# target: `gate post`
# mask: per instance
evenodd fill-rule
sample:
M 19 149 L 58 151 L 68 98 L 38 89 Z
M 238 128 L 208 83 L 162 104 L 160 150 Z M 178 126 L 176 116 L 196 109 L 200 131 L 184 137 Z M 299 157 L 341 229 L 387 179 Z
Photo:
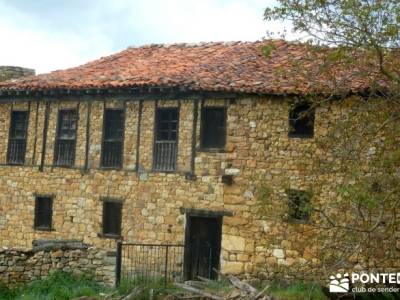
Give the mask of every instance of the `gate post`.
M 116 254 L 116 258 L 115 277 L 115 284 L 117 288 L 120 285 L 121 275 L 122 253 L 122 242 L 118 241 L 117 244 Z
M 170 246 L 166 245 L 166 249 L 165 254 L 166 252 L 165 261 L 165 268 L 164 272 L 165 270 L 164 279 L 164 288 L 168 287 L 167 286 L 168 274 L 168 253 L 169 247 Z

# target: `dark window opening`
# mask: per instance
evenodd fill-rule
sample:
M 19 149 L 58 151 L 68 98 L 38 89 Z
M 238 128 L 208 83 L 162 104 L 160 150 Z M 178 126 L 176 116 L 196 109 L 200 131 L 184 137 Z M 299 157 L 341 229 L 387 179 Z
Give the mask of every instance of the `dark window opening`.
M 289 137 L 312 138 L 314 134 L 314 128 L 315 110 L 308 104 L 302 104 L 296 106 L 290 111 L 289 116 Z
M 226 109 L 224 108 L 207 107 L 202 109 L 202 120 L 201 129 L 202 127 L 201 136 L 201 148 L 206 149 L 222 149 L 225 147 L 226 139 Z
M 176 169 L 177 147 L 179 117 L 178 108 L 158 108 L 156 111 L 156 120 L 154 153 L 153 162 L 153 169 L 157 171 L 173 171 Z
M 122 208 L 122 203 L 118 202 L 110 201 L 105 200 L 104 202 L 103 200 L 103 234 L 105 235 L 120 236 L 121 234 L 121 230 Z
M 76 134 L 77 130 L 77 110 L 60 110 L 58 116 L 58 120 L 56 140 L 55 144 L 54 157 L 54 164 L 60 166 L 71 166 L 74 164 L 75 160 Z
M 101 161 L 101 166 L 109 168 L 122 168 L 123 147 L 124 129 L 124 111 L 120 109 L 107 109 L 104 111 L 103 134 L 102 150 Z
M 52 226 L 52 216 L 53 212 L 52 208 L 53 204 L 53 199 L 50 197 L 44 197 L 38 196 L 35 200 L 35 211 L 34 228 L 40 230 L 51 230 Z
M 25 162 L 26 145 L 27 139 L 28 117 L 28 111 L 13 111 L 11 115 L 11 121 L 9 137 L 9 141 L 7 155 L 7 164 L 24 164 Z
M 291 189 L 286 191 L 288 198 L 288 215 L 291 220 L 308 221 L 310 216 L 310 200 L 311 196 L 309 192 L 305 191 Z

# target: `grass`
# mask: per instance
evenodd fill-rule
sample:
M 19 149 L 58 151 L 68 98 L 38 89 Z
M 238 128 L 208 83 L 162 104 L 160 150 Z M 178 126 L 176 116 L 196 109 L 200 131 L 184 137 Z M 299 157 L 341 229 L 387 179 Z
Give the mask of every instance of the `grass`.
M 161 299 L 167 294 L 176 292 L 178 289 L 169 282 L 165 288 L 164 278 L 155 278 L 150 281 L 145 281 L 140 278 L 131 280 L 123 279 L 117 289 L 119 295 L 125 295 L 129 293 L 134 287 L 139 286 L 145 287 L 144 288 L 143 292 L 139 295 L 134 298 L 140 300 L 145 300 L 149 299 L 150 292 L 152 293 L 155 299 Z
M 299 282 L 295 282 L 288 286 L 282 286 L 276 283 L 272 284 L 267 291 L 270 295 L 274 296 L 276 299 L 293 300 L 326 300 L 328 299 L 323 292 L 320 286 L 316 284 Z
M 104 286 L 94 281 L 93 277 L 86 275 L 74 275 L 67 273 L 58 271 L 53 273 L 45 279 L 38 280 L 26 285 L 17 287 L 10 289 L 0 285 L 0 299 L 9 300 L 13 299 L 18 300 L 67 300 L 83 296 L 96 296 L 102 293 L 111 292 L 111 289 Z
M 107 287 L 96 282 L 92 276 L 86 275 L 75 275 L 68 273 L 58 271 L 53 273 L 45 279 L 38 280 L 26 285 L 13 288 L 8 288 L 0 284 L 0 300 L 67 300 L 84 296 L 90 296 L 98 299 L 102 299 L 101 294 L 114 294 L 116 297 L 127 294 L 132 291 L 135 287 L 140 286 L 144 288 L 143 292 L 134 298 L 138 300 L 144 300 L 149 299 L 149 295 L 153 293 L 153 299 L 163 299 L 166 294 L 173 294 L 179 290 L 171 284 L 164 286 L 164 282 L 162 278 L 156 278 L 149 282 L 138 279 L 130 280 L 122 280 L 120 285 L 117 289 Z M 288 284 L 272 283 L 266 292 L 279 300 L 327 300 L 320 286 L 315 284 L 300 282 Z M 228 293 L 232 290 L 232 286 L 224 279 L 219 281 L 211 281 L 206 284 L 206 290 L 223 294 Z M 389 294 L 372 295 L 370 294 L 359 294 L 356 299 L 385 299 L 389 300 L 399 299 L 399 295 Z M 260 291 L 263 287 L 262 284 L 259 287 Z

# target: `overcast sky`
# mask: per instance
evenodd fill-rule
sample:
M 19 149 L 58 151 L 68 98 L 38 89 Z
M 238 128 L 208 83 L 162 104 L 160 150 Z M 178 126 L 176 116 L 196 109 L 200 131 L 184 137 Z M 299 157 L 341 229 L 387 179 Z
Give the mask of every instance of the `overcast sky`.
M 207 41 L 257 40 L 265 36 L 267 30 L 282 30 L 282 23 L 266 23 L 263 19 L 263 11 L 266 7 L 274 4 L 274 0 L 0 0 L 0 65 L 15 65 L 33 68 L 39 73 L 75 66 L 100 57 L 122 50 L 130 46 L 138 46 L 150 43 L 196 42 Z

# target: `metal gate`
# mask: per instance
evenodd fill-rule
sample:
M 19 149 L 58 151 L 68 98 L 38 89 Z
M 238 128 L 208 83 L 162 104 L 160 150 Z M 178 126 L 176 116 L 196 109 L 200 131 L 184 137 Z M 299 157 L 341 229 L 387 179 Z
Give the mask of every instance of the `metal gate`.
M 184 246 L 179 244 L 154 244 L 132 243 L 126 243 L 118 242 L 117 245 L 116 272 L 116 284 L 119 285 L 123 280 L 136 281 L 142 283 L 161 282 L 166 286 L 170 282 L 183 281 L 183 268 Z

